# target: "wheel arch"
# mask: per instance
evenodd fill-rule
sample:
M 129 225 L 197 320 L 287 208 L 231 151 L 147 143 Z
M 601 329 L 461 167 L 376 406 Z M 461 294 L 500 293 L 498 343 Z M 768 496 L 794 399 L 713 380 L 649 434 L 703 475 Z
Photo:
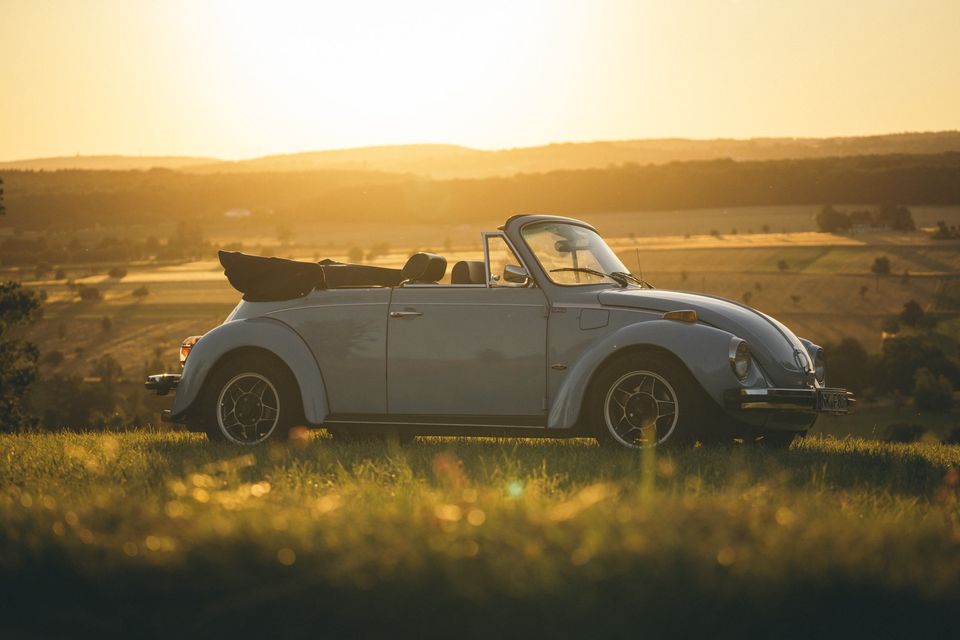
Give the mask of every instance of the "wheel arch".
M 171 413 L 174 420 L 183 420 L 198 413 L 197 406 L 205 391 L 211 372 L 226 360 L 245 356 L 269 358 L 282 365 L 296 381 L 303 421 L 312 424 L 321 424 L 330 411 L 321 370 L 311 351 L 301 336 L 286 324 L 271 318 L 253 318 L 225 323 L 204 335 L 194 347 L 186 363 Z
M 719 402 L 724 390 L 739 384 L 728 365 L 728 348 L 733 334 L 704 324 L 691 324 L 669 320 L 655 320 L 625 326 L 598 341 L 585 350 L 570 369 L 564 381 L 551 401 L 547 424 L 548 428 L 569 429 L 580 425 L 582 410 L 597 378 L 611 361 L 626 354 L 656 353 L 671 359 L 683 367 L 699 385 L 708 396 Z

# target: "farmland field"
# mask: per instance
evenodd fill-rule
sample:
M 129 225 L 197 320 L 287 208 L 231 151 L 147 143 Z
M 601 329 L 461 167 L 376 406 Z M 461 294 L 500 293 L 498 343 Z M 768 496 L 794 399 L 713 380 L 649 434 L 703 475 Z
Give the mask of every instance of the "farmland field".
M 391 636 L 399 625 L 413 635 L 439 637 L 557 636 L 562 637 L 763 637 L 879 637 L 950 634 L 960 602 L 959 446 L 891 445 L 853 440 L 809 439 L 784 452 L 742 447 L 645 453 L 601 450 L 590 441 L 470 440 L 422 438 L 412 444 L 338 444 L 319 434 L 275 446 L 244 451 L 209 444 L 197 436 L 143 432 L 124 434 L 43 434 L 0 437 L 0 637 L 270 637 L 279 623 L 286 637 Z

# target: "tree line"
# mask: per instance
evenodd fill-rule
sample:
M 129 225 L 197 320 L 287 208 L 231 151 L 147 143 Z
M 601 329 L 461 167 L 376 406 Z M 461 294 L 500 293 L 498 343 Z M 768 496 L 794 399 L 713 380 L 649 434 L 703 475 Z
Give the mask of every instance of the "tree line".
M 203 223 L 221 219 L 228 210 L 242 208 L 270 223 L 342 223 L 355 221 L 395 223 L 491 223 L 518 212 L 549 212 L 572 215 L 605 211 L 633 211 L 711 207 L 836 203 L 891 202 L 918 204 L 960 204 L 960 152 L 929 155 L 896 155 L 746 162 L 720 160 L 648 165 L 627 164 L 600 169 L 560 171 L 480 179 L 432 180 L 406 175 L 359 171 L 333 171 L 199 175 L 167 170 L 135 171 L 105 171 L 5 172 L 8 222 L 17 228 L 70 230 L 98 225 L 152 224 L 184 218 Z

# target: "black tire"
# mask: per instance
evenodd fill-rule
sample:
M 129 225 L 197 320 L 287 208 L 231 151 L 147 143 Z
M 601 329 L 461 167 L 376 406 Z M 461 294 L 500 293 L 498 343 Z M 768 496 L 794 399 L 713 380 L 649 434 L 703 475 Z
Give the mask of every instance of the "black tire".
M 711 402 L 700 386 L 684 366 L 668 355 L 655 352 L 633 352 L 616 356 L 607 363 L 592 383 L 585 409 L 588 413 L 588 424 L 601 445 L 630 449 L 642 449 L 654 446 L 690 446 L 703 439 L 703 427 Z M 618 421 L 616 414 L 622 411 L 622 416 Z
M 285 365 L 268 357 L 242 355 L 229 358 L 217 364 L 206 383 L 202 399 L 202 412 L 204 429 L 210 441 L 231 443 L 240 446 L 252 446 L 264 443 L 286 440 L 290 429 L 299 421 L 302 414 L 302 405 L 296 381 Z

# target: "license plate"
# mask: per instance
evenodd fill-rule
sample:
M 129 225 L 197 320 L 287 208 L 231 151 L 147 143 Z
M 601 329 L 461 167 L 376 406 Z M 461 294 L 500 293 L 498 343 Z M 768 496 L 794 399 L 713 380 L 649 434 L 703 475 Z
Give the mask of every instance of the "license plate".
M 830 413 L 846 413 L 849 411 L 847 394 L 845 390 L 818 389 L 818 411 Z

